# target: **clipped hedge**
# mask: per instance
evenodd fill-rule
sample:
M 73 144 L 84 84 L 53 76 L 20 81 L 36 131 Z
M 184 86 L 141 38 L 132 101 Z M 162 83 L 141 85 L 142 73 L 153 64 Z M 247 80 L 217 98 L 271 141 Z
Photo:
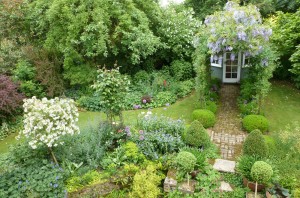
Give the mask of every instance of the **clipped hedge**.
M 245 155 L 256 156 L 260 158 L 261 159 L 267 156 L 268 150 L 268 146 L 262 133 L 257 129 L 253 131 L 247 136 L 243 145 L 243 154 Z
M 262 132 L 266 132 L 267 131 L 269 127 L 269 123 L 267 119 L 264 116 L 260 115 L 247 115 L 249 116 L 245 116 L 242 122 L 243 124 L 243 128 L 248 132 L 250 132 L 256 129 L 258 129 Z
M 192 122 L 190 127 L 187 130 L 185 134 L 184 141 L 188 144 L 192 146 L 199 147 L 201 146 L 205 148 L 209 146 L 211 142 L 210 143 L 210 138 L 207 132 L 200 122 L 197 120 L 196 120 Z
M 212 111 L 205 109 L 196 109 L 198 110 L 194 110 L 192 114 L 192 118 L 193 120 L 197 120 L 202 124 L 204 128 L 208 128 L 214 126 L 214 125 L 216 121 L 216 119 L 214 113 Z

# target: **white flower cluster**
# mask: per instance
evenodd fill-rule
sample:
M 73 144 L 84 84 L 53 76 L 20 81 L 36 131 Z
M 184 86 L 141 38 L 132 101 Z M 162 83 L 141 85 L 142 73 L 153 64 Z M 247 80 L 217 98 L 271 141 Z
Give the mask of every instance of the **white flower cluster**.
M 23 107 L 24 107 L 24 130 L 19 134 L 24 136 L 30 140 L 29 145 L 34 149 L 36 149 L 38 145 L 46 144 L 48 148 L 55 147 L 59 144 L 63 144 L 63 142 L 59 140 L 61 136 L 68 135 L 66 134 L 73 135 L 80 132 L 79 127 L 75 124 L 77 123 L 79 114 L 77 109 L 73 100 L 56 98 L 48 100 L 46 97 L 39 101 L 35 96 L 30 99 L 25 99 Z

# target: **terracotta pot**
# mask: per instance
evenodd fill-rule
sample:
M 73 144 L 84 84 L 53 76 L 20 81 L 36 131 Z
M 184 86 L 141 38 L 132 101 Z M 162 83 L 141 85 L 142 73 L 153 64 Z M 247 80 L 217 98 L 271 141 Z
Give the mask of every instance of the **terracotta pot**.
M 250 190 L 251 188 L 251 191 L 255 192 L 255 188 L 256 184 L 255 182 L 248 181 L 248 179 L 244 177 L 243 180 L 243 182 L 244 186 L 249 188 Z M 264 188 L 265 190 L 265 186 L 262 184 L 258 184 L 257 187 L 257 192 L 261 192 Z

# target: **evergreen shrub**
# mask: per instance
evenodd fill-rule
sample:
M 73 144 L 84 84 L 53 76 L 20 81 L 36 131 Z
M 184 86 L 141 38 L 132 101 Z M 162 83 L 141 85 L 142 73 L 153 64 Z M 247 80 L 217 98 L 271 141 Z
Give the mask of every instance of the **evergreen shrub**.
M 268 130 L 269 126 L 268 120 L 263 116 L 261 115 L 247 115 L 249 116 L 245 116 L 242 122 L 243 124 L 244 129 L 248 132 L 250 132 L 256 129 L 258 129 L 263 132 L 266 132 Z
M 192 122 L 190 127 L 187 130 L 184 139 L 186 143 L 192 146 L 199 147 L 201 146 L 205 148 L 210 146 L 209 145 L 211 144 L 209 135 L 205 129 L 199 121 L 196 120 Z
M 268 147 L 264 137 L 260 131 L 258 130 L 254 130 L 247 136 L 243 145 L 243 154 L 245 155 L 249 155 L 256 156 L 262 158 L 266 157 L 268 152 Z
M 197 120 L 202 124 L 204 128 L 208 128 L 214 126 L 214 125 L 216 121 L 216 119 L 214 113 L 212 111 L 205 109 L 197 109 L 193 111 L 192 116 L 193 120 Z

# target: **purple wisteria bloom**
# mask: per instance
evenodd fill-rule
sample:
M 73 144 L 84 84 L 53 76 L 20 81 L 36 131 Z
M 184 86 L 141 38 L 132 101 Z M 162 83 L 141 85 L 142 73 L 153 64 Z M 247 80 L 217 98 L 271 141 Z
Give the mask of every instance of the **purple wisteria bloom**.
M 239 40 L 246 41 L 247 39 L 247 34 L 243 31 L 241 31 L 237 33 L 238 39 Z
M 232 53 L 230 55 L 230 60 L 233 61 L 235 60 L 235 55 L 236 54 Z
M 268 66 L 268 60 L 267 59 L 263 59 L 261 62 L 262 65 L 264 66 Z
M 218 58 L 218 64 L 221 65 L 222 65 L 222 62 L 223 58 L 224 57 L 220 56 Z
M 232 51 L 234 49 L 230 46 L 226 46 L 225 50 L 228 51 Z

